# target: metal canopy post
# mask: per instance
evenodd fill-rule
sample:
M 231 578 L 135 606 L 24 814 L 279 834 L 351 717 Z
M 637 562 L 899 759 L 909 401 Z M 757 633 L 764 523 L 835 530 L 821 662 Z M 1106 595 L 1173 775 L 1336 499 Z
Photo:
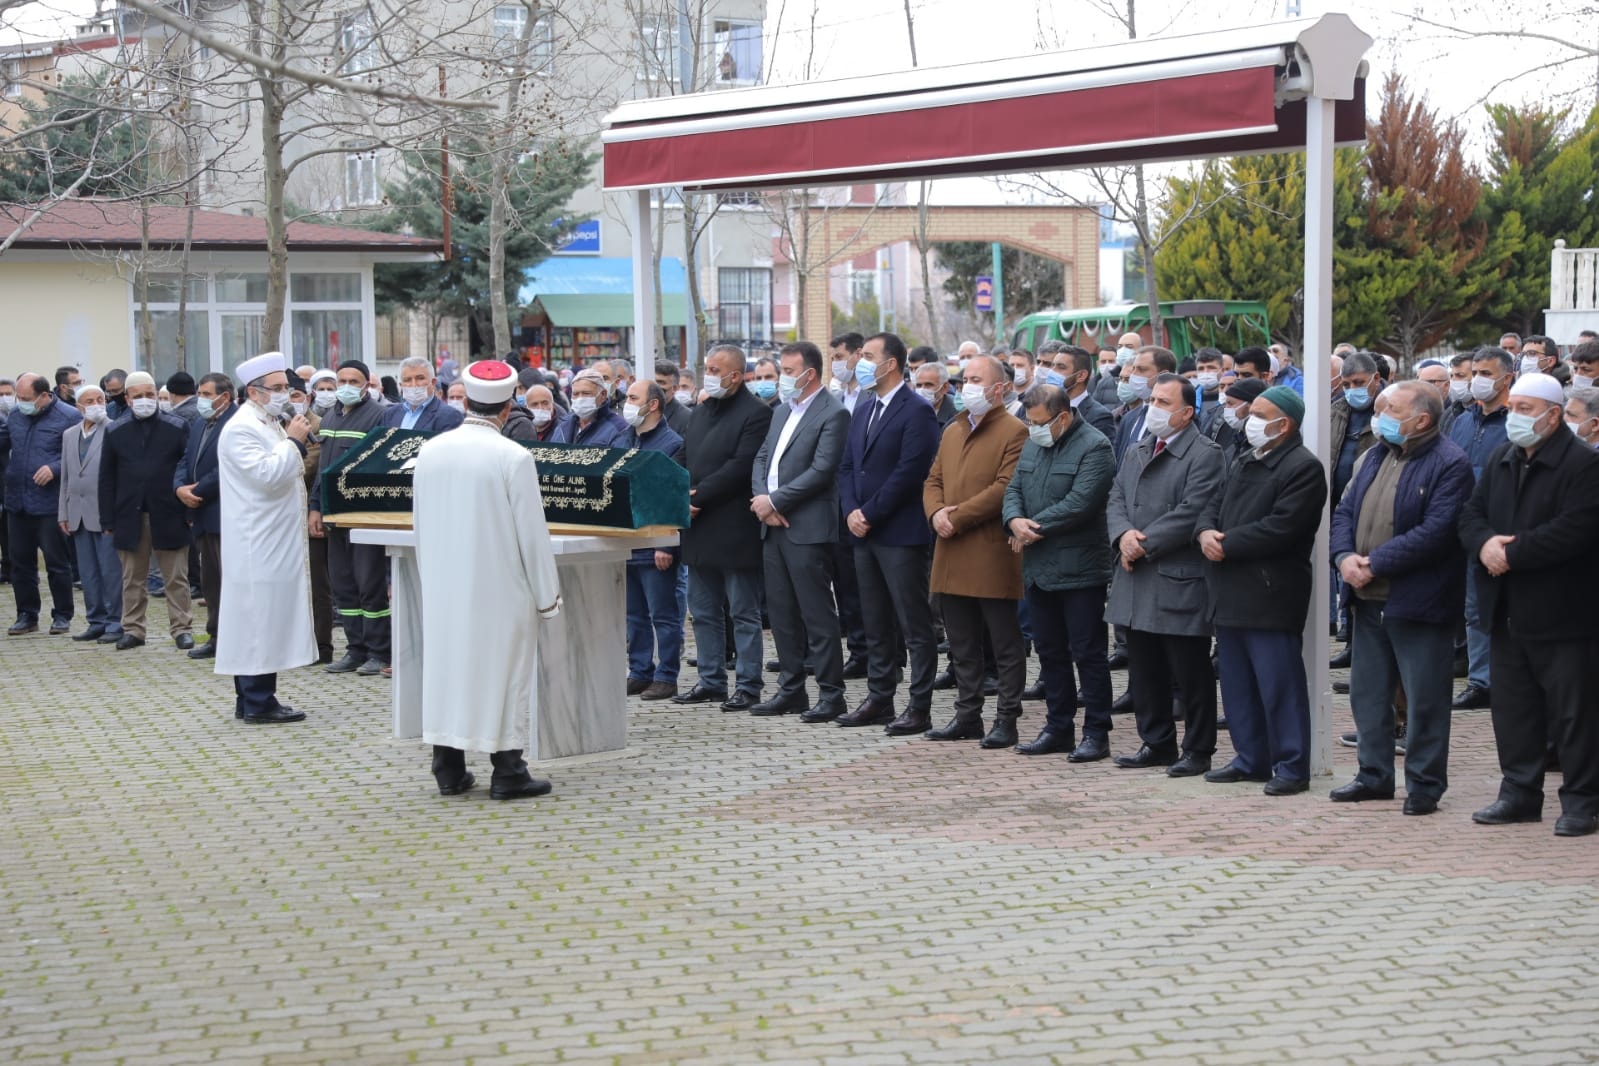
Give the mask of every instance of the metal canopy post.
M 653 263 L 654 259 L 650 201 L 652 193 L 647 188 L 635 191 L 632 215 L 632 260 L 634 315 L 634 335 L 631 353 L 636 374 L 654 376 L 652 368 L 656 358 L 655 343 L 656 323 Z
M 1335 100 L 1311 96 L 1307 101 L 1304 299 L 1304 335 L 1301 355 L 1307 413 L 1302 433 L 1306 446 L 1316 455 L 1331 479 L 1330 406 L 1330 370 L 1333 258 L 1334 136 Z M 1311 703 L 1310 773 L 1320 775 L 1332 773 L 1329 644 L 1326 627 L 1329 614 L 1329 505 L 1316 535 L 1312 558 L 1313 594 L 1303 638 L 1303 653 Z

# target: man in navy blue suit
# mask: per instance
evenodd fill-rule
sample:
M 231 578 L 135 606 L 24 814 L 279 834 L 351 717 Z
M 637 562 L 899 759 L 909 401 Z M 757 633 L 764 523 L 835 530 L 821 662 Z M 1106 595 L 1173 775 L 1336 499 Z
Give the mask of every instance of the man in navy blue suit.
M 438 397 L 434 381 L 434 368 L 427 358 L 411 357 L 402 361 L 400 368 L 400 383 L 402 402 L 384 409 L 382 425 L 435 433 L 457 428 L 465 417 Z
M 921 506 L 922 489 L 938 447 L 940 426 L 931 406 L 914 396 L 905 383 L 907 348 L 901 339 L 890 332 L 867 338 L 855 373 L 862 391 L 853 413 L 846 452 L 839 473 L 842 509 L 852 540 L 868 646 L 868 696 L 854 711 L 838 720 L 841 726 L 862 726 L 885 723 L 891 736 L 928 731 L 937 654 L 929 599 L 927 549 L 932 535 Z M 900 652 L 896 634 L 901 634 L 910 657 L 909 705 L 897 719 L 893 712 Z
M 219 477 L 216 448 L 223 426 L 235 415 L 234 386 L 227 374 L 211 373 L 201 378 L 197 390 L 197 417 L 189 427 L 188 445 L 176 475 L 176 495 L 189 510 L 189 523 L 198 548 L 200 563 L 200 581 L 207 608 L 207 642 L 187 652 L 192 659 L 214 658 L 215 654 L 222 582 L 220 543 L 221 522 Z

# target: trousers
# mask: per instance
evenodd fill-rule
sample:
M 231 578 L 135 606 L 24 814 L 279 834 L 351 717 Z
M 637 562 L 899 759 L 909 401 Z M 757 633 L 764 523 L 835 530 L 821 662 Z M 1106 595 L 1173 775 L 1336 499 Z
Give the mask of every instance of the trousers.
M 629 679 L 677 684 L 683 637 L 683 617 L 677 608 L 677 567 L 661 572 L 652 560 L 629 560 L 626 566 L 626 631 Z
M 1112 688 L 1104 635 L 1105 587 L 1049 591 L 1030 585 L 1025 589 L 1033 636 L 1040 663 L 1040 676 L 1045 692 L 1047 712 L 1046 730 L 1075 737 L 1075 714 L 1080 699 L 1083 707 L 1083 735 L 1107 738 L 1112 728 Z
M 176 637 L 191 632 L 192 621 L 188 572 L 188 546 L 164 550 L 152 548 L 150 522 L 147 515 L 140 515 L 141 529 L 137 547 L 131 551 L 119 551 L 122 571 L 122 628 L 125 633 L 141 639 L 146 637 L 146 616 L 149 594 L 147 579 L 153 559 L 165 582 L 170 635 Z
M 983 693 L 983 641 L 985 634 L 992 643 L 998 676 L 997 717 L 1014 720 L 1022 716 L 1021 694 L 1025 685 L 1025 658 L 1015 599 L 981 598 L 944 593 L 941 597 L 946 633 L 950 648 L 950 658 L 957 685 L 957 694 L 954 704 L 955 717 L 962 722 L 981 720 L 985 703 Z
M 1395 786 L 1395 684 L 1401 684 L 1407 699 L 1407 731 L 1405 765 L 1406 793 L 1438 800 L 1447 789 L 1447 764 L 1452 712 L 1453 626 L 1385 618 L 1385 602 L 1364 600 L 1355 595 L 1351 605 L 1352 660 L 1350 678 L 1351 707 L 1357 731 L 1358 781 L 1385 793 Z
M 343 622 L 348 652 L 361 660 L 375 659 L 386 664 L 391 660 L 391 629 L 387 562 L 382 548 L 375 545 L 352 544 L 348 530 L 333 527 L 326 530 L 329 580 L 336 609 Z
M 1158 634 L 1131 628 L 1127 630 L 1129 681 L 1140 738 L 1149 748 L 1166 751 L 1176 747 L 1176 734 L 1171 712 L 1173 685 L 1183 708 L 1184 728 L 1181 750 L 1185 753 L 1208 757 L 1214 754 L 1217 741 L 1216 685 L 1209 657 L 1210 639 L 1203 636 Z
M 87 621 L 90 627 L 98 626 L 108 633 L 122 633 L 122 571 L 118 553 L 109 534 L 90 530 L 81 526 L 69 536 L 77 558 Z
M 200 564 L 200 582 L 207 609 L 206 631 L 212 643 L 216 642 L 221 606 L 222 567 L 219 534 L 200 533 L 195 535 L 195 546 L 199 554 Z
M 236 714 L 246 718 L 271 712 L 281 706 L 275 695 L 277 675 L 273 673 L 256 675 L 235 675 L 234 680 L 236 695 Z
M 908 650 L 910 670 L 908 711 L 922 713 L 931 711 L 933 684 L 937 674 L 937 647 L 928 587 L 929 574 L 925 549 L 919 546 L 897 546 L 877 544 L 868 537 L 853 548 L 867 638 L 869 695 L 891 701 L 897 688 L 900 663 Z
M 1302 634 L 1295 632 L 1216 626 L 1216 637 L 1222 696 L 1238 769 L 1251 776 L 1268 774 L 1291 781 L 1308 780 L 1310 720 L 1308 685 L 1302 655 Z
M 43 554 L 52 603 L 51 620 L 65 622 L 73 618 L 75 609 L 67 541 L 54 514 L 36 515 L 7 510 L 7 529 L 11 552 L 10 571 L 18 618 L 37 621 L 41 610 L 38 568 L 38 557 Z
M 763 648 L 759 606 L 756 589 L 762 579 L 760 569 L 729 569 L 695 566 L 689 568 L 688 606 L 693 617 L 700 683 L 710 689 L 727 690 L 725 659 L 718 652 L 726 646 L 727 634 L 723 618 L 724 604 L 731 611 L 733 640 L 736 648 L 736 690 L 757 697 L 762 691 Z
M 1514 638 L 1502 624 L 1493 633 L 1491 667 L 1493 678 L 1490 710 L 1502 778 L 1498 797 L 1523 808 L 1541 810 L 1547 751 L 1552 741 L 1563 774 L 1559 795 L 1563 813 L 1581 816 L 1599 814 L 1599 682 L 1594 673 L 1594 663 L 1599 660 L 1599 638 L 1530 641 Z

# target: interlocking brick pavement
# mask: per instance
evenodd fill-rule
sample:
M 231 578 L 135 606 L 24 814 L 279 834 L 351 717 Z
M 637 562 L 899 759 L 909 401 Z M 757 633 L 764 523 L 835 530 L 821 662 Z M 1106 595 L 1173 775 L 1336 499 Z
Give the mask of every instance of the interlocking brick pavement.
M 1495 794 L 1494 758 L 1486 714 L 1456 715 L 1450 792 L 1433 818 L 1402 818 L 1397 802 L 1335 807 L 1324 794 L 1353 771 L 1352 751 L 1308 795 L 1271 800 L 1257 790 L 1044 758 L 666 704 L 633 703 L 629 751 L 553 766 L 554 795 L 513 804 L 435 794 L 422 745 L 390 739 L 386 682 L 303 670 L 283 675 L 284 696 L 312 716 L 305 724 L 267 728 L 233 722 L 231 684 L 158 639 L 129 653 L 36 635 L 0 641 L 0 915 L 0 1062 L 638 1063 L 1315 1062 L 1576 1062 L 1593 1060 L 1599 1021 L 1599 844 L 1552 837 L 1553 782 L 1546 823 L 1485 830 L 1468 817 Z M 1113 749 L 1136 747 L 1131 718 L 1117 718 Z M 1029 704 L 1024 735 L 1042 720 Z

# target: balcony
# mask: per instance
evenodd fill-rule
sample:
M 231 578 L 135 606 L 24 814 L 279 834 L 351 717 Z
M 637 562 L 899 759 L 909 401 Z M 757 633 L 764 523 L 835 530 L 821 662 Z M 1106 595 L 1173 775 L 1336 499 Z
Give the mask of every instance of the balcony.
M 1545 330 L 1550 336 L 1563 345 L 1573 345 L 1582 330 L 1599 330 L 1599 248 L 1567 249 L 1563 239 L 1557 239 L 1552 253 L 1550 305 L 1546 310 Z

